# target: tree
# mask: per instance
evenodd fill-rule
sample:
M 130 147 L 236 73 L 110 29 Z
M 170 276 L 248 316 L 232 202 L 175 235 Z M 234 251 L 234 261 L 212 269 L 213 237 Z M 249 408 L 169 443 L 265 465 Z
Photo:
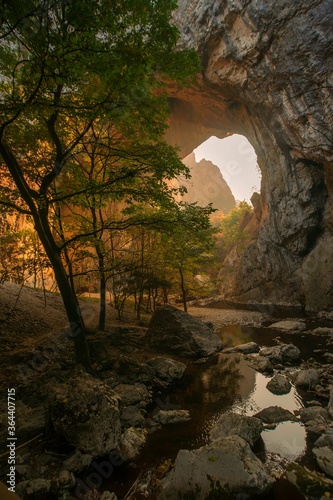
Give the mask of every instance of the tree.
M 104 120 L 122 133 L 127 129 L 130 134 L 135 127 L 149 137 L 152 145 L 159 142 L 165 130 L 167 111 L 164 80 L 171 79 L 184 83 L 198 71 L 198 63 L 192 53 L 174 50 L 178 35 L 177 29 L 170 23 L 171 14 L 176 5 L 174 0 L 126 0 L 12 0 L 0 6 L 1 32 L 0 62 L 2 70 L 0 89 L 1 96 L 0 153 L 2 158 L 0 203 L 9 209 L 30 216 L 53 269 L 56 281 L 64 303 L 75 347 L 76 360 L 90 370 L 90 360 L 85 334 L 85 326 L 76 295 L 65 268 L 63 243 L 51 229 L 51 223 L 63 199 L 54 197 L 55 188 L 64 175 L 65 165 L 69 166 L 68 178 L 75 191 L 75 177 L 71 176 L 69 160 L 75 155 L 79 144 L 90 132 L 96 121 Z
M 165 261 L 169 267 L 178 273 L 184 311 L 187 312 L 187 301 L 189 280 L 191 280 L 200 269 L 203 263 L 209 256 L 215 244 L 215 239 L 214 235 L 216 231 L 211 225 L 209 216 L 214 210 L 211 205 L 204 207 L 200 207 L 195 204 L 183 204 L 180 219 L 178 223 L 174 225 L 172 231 L 162 235 L 162 239 L 165 250 Z
M 251 218 L 253 213 L 253 209 L 246 201 L 242 201 L 226 215 L 222 217 L 219 229 L 221 234 L 223 246 L 226 252 L 230 251 L 231 249 L 235 247 L 238 253 L 244 251 L 249 237 L 248 233 L 245 231 L 245 227 Z

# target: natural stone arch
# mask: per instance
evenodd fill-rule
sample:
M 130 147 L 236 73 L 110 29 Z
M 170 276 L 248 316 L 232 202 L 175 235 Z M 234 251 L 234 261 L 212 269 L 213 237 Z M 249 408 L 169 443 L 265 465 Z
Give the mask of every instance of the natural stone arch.
M 226 295 L 243 301 L 288 303 L 316 309 L 329 306 L 333 300 L 332 217 L 333 108 L 332 104 L 333 88 L 332 70 L 333 66 L 333 13 L 330 0 L 298 0 L 291 2 L 284 0 L 180 0 L 176 20 L 182 34 L 182 45 L 197 49 L 203 65 L 203 76 L 195 90 L 170 89 L 171 129 L 168 135 L 169 141 L 179 145 L 184 156 L 213 134 L 221 138 L 231 133 L 238 133 L 246 136 L 255 149 L 262 174 L 261 209 L 258 239 L 251 243 L 243 258 L 232 271 L 225 289 Z

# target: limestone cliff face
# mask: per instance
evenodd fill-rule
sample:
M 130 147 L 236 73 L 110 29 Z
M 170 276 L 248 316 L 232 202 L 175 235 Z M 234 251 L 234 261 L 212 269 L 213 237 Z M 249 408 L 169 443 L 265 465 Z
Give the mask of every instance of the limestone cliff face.
M 183 159 L 183 163 L 190 169 L 191 179 L 181 182 L 186 187 L 187 192 L 182 199 L 190 203 L 196 202 L 201 206 L 205 206 L 212 202 L 213 208 L 217 209 L 227 214 L 231 209 L 235 207 L 235 199 L 227 183 L 224 179 L 220 170 L 216 165 L 204 159 L 197 163 L 194 153 L 192 153 Z
M 188 91 L 170 88 L 170 104 L 172 111 L 170 142 L 177 143 L 185 156 L 212 134 L 223 137 L 230 133 L 244 134 L 255 148 L 262 173 L 259 230 L 258 238 L 250 244 L 242 260 L 235 263 L 232 276 L 226 285 L 227 295 L 245 301 L 301 304 L 310 309 L 319 309 L 333 305 L 333 212 L 332 205 L 333 183 L 333 9 L 331 0 L 179 0 L 179 7 L 175 21 L 182 32 L 182 44 L 187 47 L 194 47 L 200 55 L 203 67 L 203 75 L 197 87 Z

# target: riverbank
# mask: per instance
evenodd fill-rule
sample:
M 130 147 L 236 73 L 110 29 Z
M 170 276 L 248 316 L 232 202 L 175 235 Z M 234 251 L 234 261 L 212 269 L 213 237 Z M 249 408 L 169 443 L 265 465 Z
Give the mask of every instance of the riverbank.
M 267 407 L 280 406 L 290 412 L 289 420 L 266 425 L 254 450 L 275 481 L 274 499 L 285 500 L 285 493 L 275 493 L 282 484 L 296 484 L 312 499 L 306 490 L 310 468 L 316 494 L 330 492 L 329 474 L 317 464 L 331 461 L 328 450 L 323 461 L 313 453 L 312 449 L 331 448 L 330 434 L 333 429 L 329 410 L 330 400 L 330 385 L 333 381 L 332 358 L 332 330 L 320 320 L 286 319 L 280 324 L 266 313 L 258 311 L 189 307 L 189 313 L 214 327 L 226 347 L 222 353 L 196 360 L 157 354 L 147 346 L 146 331 L 150 316 L 145 314 L 139 325 L 132 310 L 126 311 L 124 323 L 116 320 L 116 312 L 108 307 L 106 333 L 94 331 L 98 315 L 98 304 L 94 302 L 81 302 L 89 328 L 88 337 L 96 373 L 96 378 L 89 377 L 74 365 L 72 345 L 67 336 L 67 325 L 60 297 L 24 288 L 16 305 L 18 287 L 8 284 L 0 288 L 0 322 L 2 358 L 1 382 L 3 387 L 15 388 L 18 434 L 16 472 L 15 479 L 23 499 L 58 498 L 62 494 L 91 500 L 117 498 L 109 492 L 117 492 L 118 498 L 156 498 L 161 484 L 181 448 L 191 451 L 211 445 L 208 437 L 215 423 L 224 413 L 233 412 L 251 417 Z M 266 386 L 279 373 L 291 383 L 286 396 L 272 394 Z M 89 444 L 71 431 L 83 414 L 85 421 L 91 419 Z M 115 448 L 123 452 L 108 458 L 108 474 L 99 465 L 105 462 L 104 451 L 112 449 L 112 438 Z M 310 371 L 317 377 L 315 382 L 297 383 L 297 373 Z M 1 444 L 5 443 L 7 424 L 3 417 L 0 428 Z M 1 468 L 1 477 L 4 482 L 8 465 L 4 455 Z M 288 471 L 289 464 L 296 461 L 301 469 Z M 1 400 L 2 416 L 7 413 L 7 401 Z M 234 353 L 232 348 L 244 343 L 253 347 L 238 348 Z M 325 446 L 313 446 L 320 437 Z M 98 477 L 98 484 L 91 483 L 91 477 Z M 63 420 L 73 412 L 73 421 Z M 302 484 L 292 478 L 302 475 Z M 323 490 L 318 487 L 321 477 Z

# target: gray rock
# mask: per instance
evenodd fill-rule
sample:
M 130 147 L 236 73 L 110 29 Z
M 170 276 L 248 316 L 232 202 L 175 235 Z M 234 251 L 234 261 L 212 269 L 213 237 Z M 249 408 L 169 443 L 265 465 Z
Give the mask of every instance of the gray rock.
M 312 331 L 312 334 L 323 336 L 333 336 L 333 328 L 325 327 L 318 327 Z
M 136 406 L 132 405 L 130 405 L 121 409 L 121 424 L 122 428 L 136 427 L 140 427 L 144 425 L 145 419 L 145 414 L 144 410 L 140 409 Z
M 330 385 L 329 388 L 330 392 L 329 395 L 329 399 L 327 409 L 331 418 L 333 418 L 333 385 Z
M 188 421 L 189 420 L 191 419 L 190 414 L 188 410 L 159 410 L 153 417 L 154 421 L 161 424 L 168 424 Z
M 263 347 L 260 351 L 260 355 L 267 357 L 272 361 L 274 361 L 277 363 L 283 363 L 287 362 L 292 363 L 298 361 L 300 357 L 300 351 L 295 345 L 291 344 L 280 344 L 275 346 L 269 347 Z
M 42 500 L 50 497 L 51 492 L 57 489 L 56 483 L 52 484 L 52 481 L 47 479 L 38 478 L 27 481 L 24 481 L 17 484 L 15 492 L 22 498 L 29 500 Z
M 110 387 L 96 379 L 86 373 L 81 373 L 72 377 L 65 383 L 49 385 L 49 407 L 51 420 L 56 431 L 82 451 L 96 457 L 104 455 L 118 446 L 121 432 L 120 417 L 117 397 Z
M 286 362 L 293 363 L 299 360 L 300 358 L 300 351 L 298 347 L 292 344 L 282 344 L 280 347 L 283 362 Z
M 314 446 L 315 448 L 328 447 L 332 450 L 333 450 L 333 433 L 331 429 L 327 431 L 329 432 L 322 435 L 315 441 Z
M 289 464 L 286 471 L 286 476 L 289 481 L 296 486 L 301 493 L 307 498 L 314 500 L 327 498 L 327 492 L 333 494 L 333 481 L 314 471 L 312 471 L 298 464 Z
M 289 393 L 291 389 L 291 384 L 287 378 L 282 375 L 278 374 L 276 374 L 267 384 L 266 386 L 268 390 L 274 394 L 280 395 Z
M 68 489 L 73 488 L 76 482 L 74 474 L 68 470 L 62 470 L 59 475 L 58 480 L 59 487 L 64 489 Z
M 305 370 L 301 370 L 296 374 L 295 383 L 298 386 L 308 390 L 315 388 L 319 381 L 319 374 L 317 370 L 312 368 Z
M 147 404 L 151 401 L 151 398 L 147 388 L 143 385 L 120 384 L 114 387 L 115 393 L 119 396 L 121 405 L 126 406 L 133 405 L 139 408 L 145 408 Z
M 238 353 L 247 354 L 258 353 L 260 349 L 259 345 L 257 343 L 253 342 L 249 342 L 245 344 L 243 344 L 229 348 L 223 350 L 223 353 Z
M 313 449 L 313 454 L 315 455 L 317 463 L 321 470 L 325 472 L 329 476 L 333 477 L 333 450 L 326 446 L 322 447 Z
M 157 495 L 157 500 L 173 500 L 177 498 L 194 498 L 198 500 L 203 500 L 209 498 L 232 498 L 236 495 L 248 495 L 265 492 L 273 485 L 273 480 L 267 473 L 261 461 L 254 455 L 246 441 L 237 436 L 229 436 L 215 441 L 211 444 L 192 451 L 180 450 L 177 456 L 173 470 L 161 481 L 162 491 Z
M 100 497 L 99 500 L 117 500 L 117 497 L 115 493 L 114 492 L 104 491 Z
M 122 457 L 126 460 L 130 460 L 135 458 L 139 454 L 140 450 L 145 443 L 147 434 L 147 431 L 143 429 L 138 429 L 130 427 L 122 434 L 119 447 L 120 452 Z
M 91 463 L 93 459 L 93 456 L 89 454 L 82 454 L 78 449 L 76 452 L 63 462 L 64 469 L 68 470 L 74 473 L 80 473 L 88 470 Z
M 172 382 L 172 381 L 180 379 L 183 375 L 186 368 L 185 364 L 175 360 L 168 358 L 156 357 L 149 360 L 148 363 L 150 365 L 155 369 L 157 377 L 168 382 Z
M 269 358 L 264 356 L 260 356 L 256 358 L 249 360 L 248 363 L 253 368 L 261 373 L 272 373 L 273 371 L 273 366 Z
M 274 423 L 286 421 L 297 421 L 296 417 L 290 411 L 285 409 L 278 406 L 272 406 L 262 410 L 253 416 L 258 418 L 264 422 L 269 424 Z
M 141 383 L 150 386 L 154 384 L 155 371 L 153 367 L 144 362 L 140 362 L 133 358 L 124 356 L 119 359 L 117 363 L 117 373 L 122 383 L 129 384 Z
M 302 408 L 299 410 L 299 414 L 302 421 L 302 422 L 306 423 L 310 422 L 314 422 L 322 424 L 325 424 L 328 420 L 329 415 L 327 410 L 324 408 L 320 406 L 313 406 L 306 408 Z
M 289 320 L 282 320 L 284 321 L 279 321 L 269 325 L 270 328 L 274 328 L 290 332 L 294 331 L 297 332 L 303 331 L 306 329 L 306 325 L 303 321 Z
M 252 448 L 260 437 L 263 427 L 262 421 L 258 418 L 241 415 L 234 413 L 227 413 L 221 415 L 214 425 L 210 433 L 210 441 L 213 441 L 222 437 L 226 437 L 232 435 L 236 435 L 244 439 Z
M 220 351 L 223 347 L 222 343 L 219 337 L 213 333 L 209 327 L 203 322 L 172 306 L 164 306 L 156 310 L 153 315 L 150 322 L 147 334 L 147 339 L 149 346 L 160 352 L 175 354 L 185 357 L 203 357 Z

